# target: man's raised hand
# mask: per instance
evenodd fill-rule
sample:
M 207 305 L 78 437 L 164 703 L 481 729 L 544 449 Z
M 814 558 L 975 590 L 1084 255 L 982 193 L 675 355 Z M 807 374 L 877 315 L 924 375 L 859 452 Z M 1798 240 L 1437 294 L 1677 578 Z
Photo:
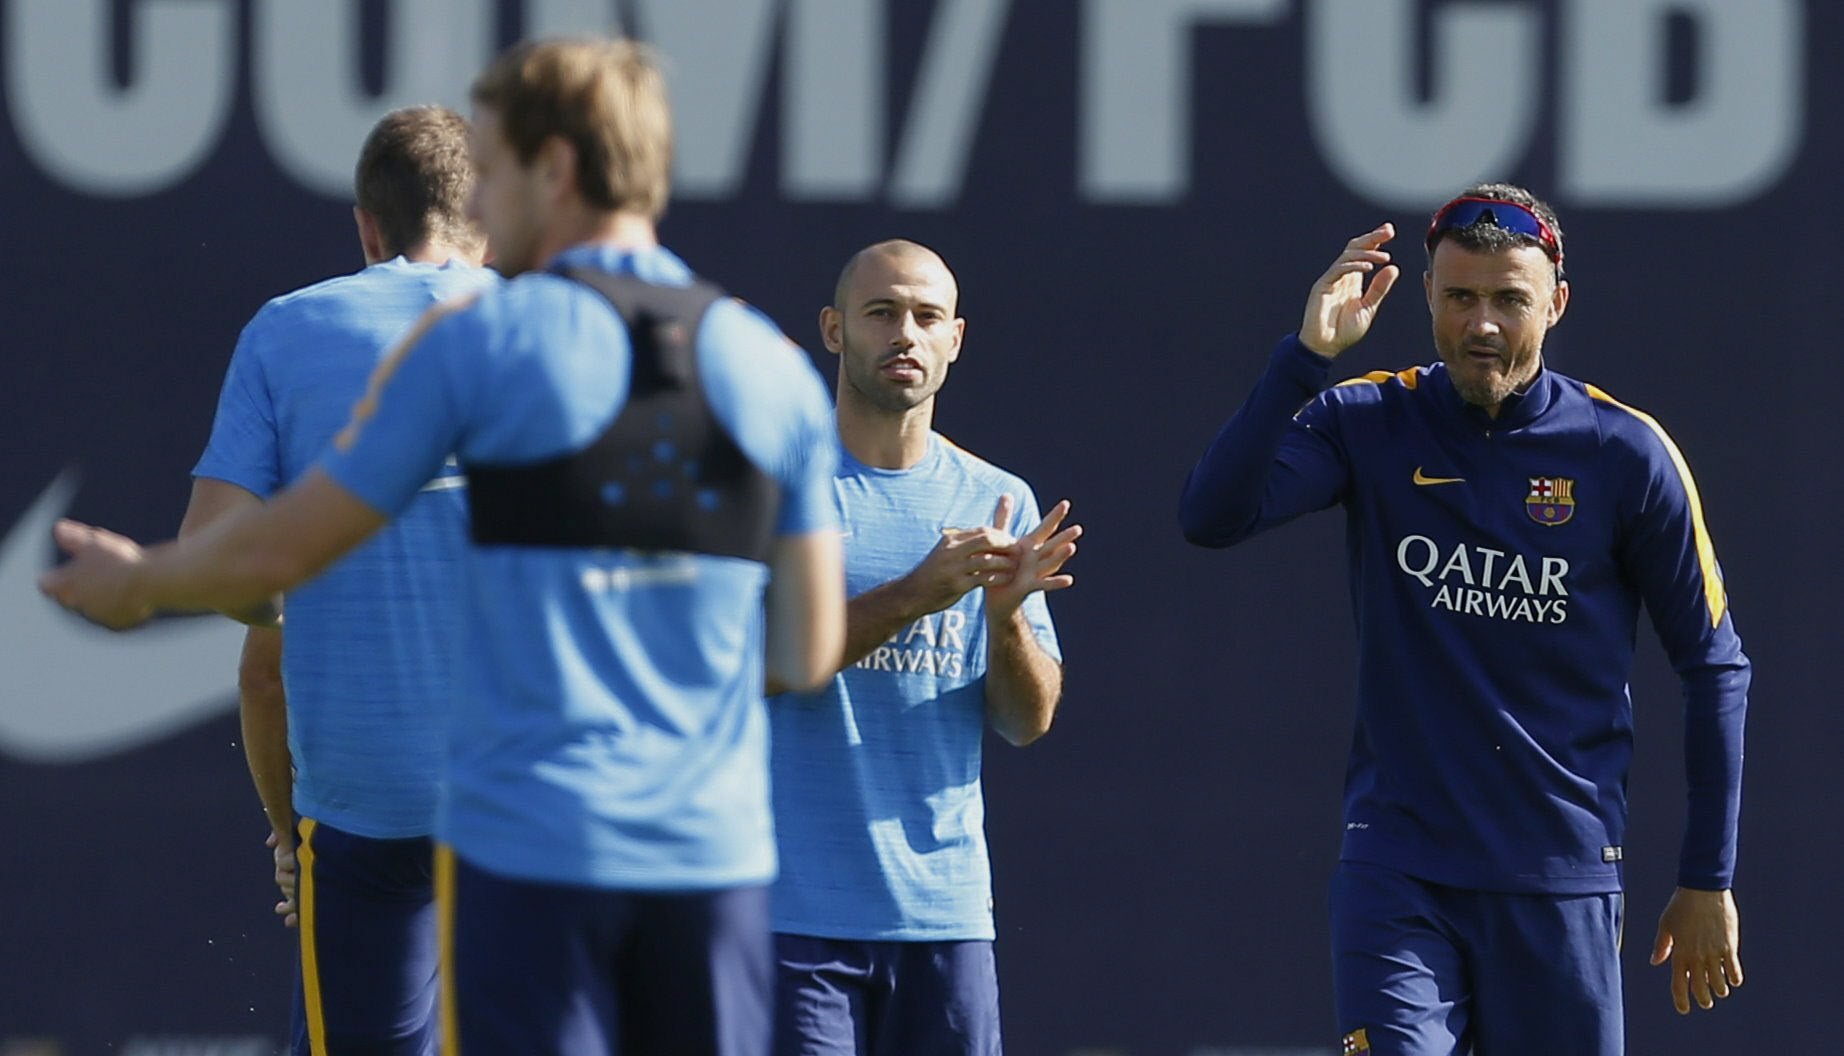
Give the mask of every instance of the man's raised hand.
M 1078 524 L 1059 529 L 1071 509 L 1070 501 L 1063 500 L 1050 510 L 1039 524 L 1024 536 L 1017 539 L 1011 551 L 1015 567 L 1009 576 L 997 578 L 986 585 L 985 603 L 989 616 L 1005 616 L 1016 610 L 1031 592 L 1060 590 L 1073 585 L 1073 576 L 1062 573 L 1062 567 L 1076 551 L 1076 541 L 1084 531 Z M 1008 493 L 1000 497 L 994 516 L 994 529 L 1003 532 L 1011 517 L 1012 497 Z
M 1375 318 L 1376 311 L 1401 274 L 1381 247 L 1395 237 L 1394 225 L 1387 223 L 1350 241 L 1343 252 L 1311 288 L 1299 334 L 1300 341 L 1314 352 L 1329 358 L 1335 357 L 1364 337 Z M 1376 275 L 1366 290 L 1363 277 L 1374 271 Z

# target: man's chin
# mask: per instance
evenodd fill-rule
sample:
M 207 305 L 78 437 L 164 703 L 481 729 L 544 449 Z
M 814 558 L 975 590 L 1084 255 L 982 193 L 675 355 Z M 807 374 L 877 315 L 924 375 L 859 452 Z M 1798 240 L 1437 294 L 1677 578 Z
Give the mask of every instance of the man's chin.
M 1454 388 L 1466 403 L 1482 407 L 1493 407 L 1501 404 L 1510 393 L 1511 387 L 1507 381 L 1496 375 L 1484 377 L 1462 377 L 1456 372 L 1454 376 Z

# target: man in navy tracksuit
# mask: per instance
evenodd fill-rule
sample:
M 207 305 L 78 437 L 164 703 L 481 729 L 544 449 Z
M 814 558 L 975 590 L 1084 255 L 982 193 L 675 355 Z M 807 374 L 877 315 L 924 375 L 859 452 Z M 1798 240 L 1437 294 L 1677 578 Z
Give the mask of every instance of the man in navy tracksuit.
M 1568 305 L 1560 227 L 1550 208 L 1519 187 L 1480 185 L 1442 208 L 1428 229 L 1425 289 L 1441 363 L 1327 386 L 1331 361 L 1363 337 L 1400 272 L 1382 247 L 1395 236 L 1390 224 L 1355 238 L 1311 290 L 1301 330 L 1283 341 L 1253 392 L 1191 472 L 1180 507 L 1187 539 L 1224 548 L 1311 510 L 1344 506 L 1359 652 L 1357 727 L 1345 787 L 1345 839 L 1331 897 L 1335 991 L 1344 1054 L 1616 1054 L 1623 1051 L 1620 975 L 1621 867 L 1633 717 L 1626 686 L 1642 602 L 1685 686 L 1689 814 L 1676 891 L 1660 922 L 1652 963 L 1670 960 L 1673 1000 L 1681 1013 L 1741 983 L 1733 876 L 1749 663 L 1740 647 L 1695 483 L 1679 450 L 1656 421 L 1594 387 L 1544 368 L 1541 343 Z

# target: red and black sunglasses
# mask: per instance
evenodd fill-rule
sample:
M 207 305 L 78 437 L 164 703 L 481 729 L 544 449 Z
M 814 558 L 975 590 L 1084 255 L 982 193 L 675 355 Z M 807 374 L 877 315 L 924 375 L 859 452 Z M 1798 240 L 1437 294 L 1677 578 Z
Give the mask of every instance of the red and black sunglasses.
M 1468 196 L 1457 198 L 1444 205 L 1434 216 L 1428 228 L 1425 244 L 1431 254 L 1442 233 L 1453 230 L 1467 228 L 1483 222 L 1507 231 L 1525 235 L 1535 239 L 1551 258 L 1560 276 L 1563 265 L 1563 254 L 1560 242 L 1553 229 L 1531 209 L 1520 204 L 1503 200 Z

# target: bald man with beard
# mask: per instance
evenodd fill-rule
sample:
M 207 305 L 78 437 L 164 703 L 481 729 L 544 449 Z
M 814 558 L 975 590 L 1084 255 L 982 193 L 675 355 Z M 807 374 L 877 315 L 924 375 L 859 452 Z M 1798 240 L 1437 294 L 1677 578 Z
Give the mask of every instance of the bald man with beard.
M 1074 582 L 1062 570 L 1082 529 L 1065 525 L 1066 500 L 1041 517 L 1030 485 L 953 444 L 933 429 L 935 399 L 962 350 L 966 321 L 958 316 L 956 279 L 938 254 L 913 242 L 893 240 L 866 247 L 849 261 L 819 322 L 826 349 L 838 356 L 837 417 L 843 452 L 835 486 L 843 515 L 848 602 L 846 650 L 831 681 L 813 693 L 781 695 L 770 702 L 774 807 L 783 867 L 770 900 L 777 955 L 777 1054 L 996 1054 L 1001 1052 L 989 859 L 983 829 L 980 750 L 987 724 L 1013 745 L 1028 745 L 1049 730 L 1062 690 L 1061 656 L 1044 595 Z

